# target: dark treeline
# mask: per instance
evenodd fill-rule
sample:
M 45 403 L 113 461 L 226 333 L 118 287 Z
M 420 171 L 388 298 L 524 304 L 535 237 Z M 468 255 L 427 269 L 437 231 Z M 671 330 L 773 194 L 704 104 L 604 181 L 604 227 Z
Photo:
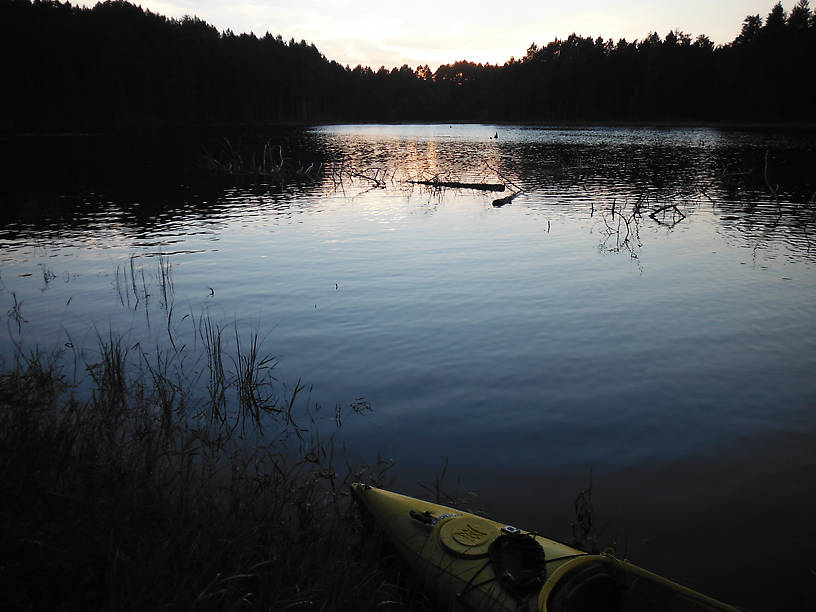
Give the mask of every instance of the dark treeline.
M 816 20 L 807 0 L 802 0 L 788 13 L 777 3 L 766 17 L 748 15 L 736 40 L 717 47 L 707 36 L 672 32 L 630 42 L 587 38 L 574 34 L 541 47 L 532 43 L 524 57 L 496 66 L 460 61 L 431 71 L 427 66 L 372 70 L 367 67 L 348 68 L 328 59 L 313 45 L 268 34 L 262 37 L 220 31 L 197 18 L 169 19 L 126 2 L 108 0 L 90 9 L 52 1 L 0 0 L 0 20 L 6 26 L 0 49 L 5 95 L 0 98 L 0 129 L 77 129 L 158 123 L 189 124 L 387 120 L 576 121 L 687 121 L 810 122 L 815 105 L 811 59 L 816 56 Z

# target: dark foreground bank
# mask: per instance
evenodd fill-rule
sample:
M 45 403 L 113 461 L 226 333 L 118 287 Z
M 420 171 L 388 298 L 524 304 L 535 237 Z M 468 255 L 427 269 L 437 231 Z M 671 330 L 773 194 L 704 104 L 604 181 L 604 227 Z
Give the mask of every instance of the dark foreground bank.
M 330 439 L 322 442 L 298 423 L 293 409 L 300 385 L 283 398 L 267 392 L 266 363 L 251 350 L 239 357 L 238 376 L 227 381 L 219 353 L 211 353 L 207 402 L 193 406 L 191 396 L 173 377 L 168 362 L 135 355 L 111 337 L 101 342 L 98 362 L 84 364 L 91 378 L 79 401 L 80 389 L 42 355 L 23 356 L 0 375 L 0 581 L 6 586 L 0 593 L 1 609 L 196 609 L 297 610 L 374 609 L 384 601 L 410 601 L 411 608 L 422 609 L 423 599 L 399 586 L 398 570 L 378 563 L 379 553 L 359 547 L 359 516 L 347 493 L 349 478 L 382 479 L 385 464 L 357 469 L 338 464 Z M 232 393 L 239 398 L 234 411 L 223 398 Z M 144 362 L 137 375 L 130 368 L 136 356 Z

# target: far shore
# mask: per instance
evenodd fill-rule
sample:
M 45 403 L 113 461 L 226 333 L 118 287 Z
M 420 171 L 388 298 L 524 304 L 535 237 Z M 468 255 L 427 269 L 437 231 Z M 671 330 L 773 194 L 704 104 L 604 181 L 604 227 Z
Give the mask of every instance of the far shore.
M 720 120 L 697 121 L 693 120 L 583 120 L 499 121 L 473 118 L 473 119 L 384 121 L 372 120 L 350 120 L 328 119 L 324 121 L 237 123 L 197 123 L 158 121 L 142 121 L 81 127 L 75 126 L 63 129 L 53 126 L 5 126 L 0 123 L 0 138 L 84 137 L 158 130 L 204 130 L 217 132 L 223 130 L 254 130 L 297 129 L 325 126 L 350 125 L 462 125 L 475 124 L 511 127 L 515 126 L 546 129 L 581 128 L 591 127 L 679 129 L 698 128 L 736 130 L 816 130 L 816 122 L 787 122 Z

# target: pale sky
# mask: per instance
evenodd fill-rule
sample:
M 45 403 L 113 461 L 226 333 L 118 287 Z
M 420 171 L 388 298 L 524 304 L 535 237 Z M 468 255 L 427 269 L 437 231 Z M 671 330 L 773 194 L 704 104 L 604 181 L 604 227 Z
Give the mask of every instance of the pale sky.
M 632 40 L 644 38 L 653 30 L 662 37 L 670 30 L 681 30 L 691 35 L 707 34 L 716 44 L 731 42 L 739 33 L 743 19 L 751 13 L 766 17 L 776 0 L 679 0 L 675 2 L 656 0 L 442 0 L 409 0 L 403 3 L 385 0 L 132 0 L 143 8 L 169 17 L 196 16 L 222 30 L 230 29 L 236 33 L 253 32 L 259 36 L 269 33 L 312 43 L 329 59 L 353 67 L 359 64 L 373 68 L 428 64 L 432 68 L 463 59 L 482 63 L 503 64 L 512 56 L 522 58 L 532 42 L 543 45 L 558 37 L 563 39 L 573 32 L 585 36 Z M 797 0 L 788 0 L 782 4 L 789 12 Z M 82 1 L 77 4 L 92 6 L 95 2 Z

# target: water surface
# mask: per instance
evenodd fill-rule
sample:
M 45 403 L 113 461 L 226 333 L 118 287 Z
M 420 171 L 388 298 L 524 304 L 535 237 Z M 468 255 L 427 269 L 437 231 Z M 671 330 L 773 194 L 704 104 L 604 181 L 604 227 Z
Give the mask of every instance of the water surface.
M 636 562 L 716 596 L 753 609 L 807 609 L 816 594 L 813 471 L 816 466 L 816 299 L 816 211 L 814 207 L 816 144 L 813 133 L 639 128 L 547 129 L 478 125 L 322 126 L 287 136 L 287 155 L 324 167 L 318 178 L 286 183 L 243 181 L 206 186 L 186 179 L 147 190 L 136 176 L 56 193 L 27 185 L 10 195 L 0 235 L 0 293 L 9 315 L 3 353 L 8 358 L 17 342 L 44 347 L 94 347 L 96 331 L 112 330 L 143 346 L 166 346 L 168 326 L 178 338 L 194 338 L 194 321 L 203 313 L 244 333 L 259 329 L 279 361 L 277 377 L 312 384 L 310 401 L 330 408 L 364 397 L 374 410 L 344 421 L 340 434 L 354 460 L 369 461 L 379 452 L 395 461 L 396 487 L 414 494 L 448 463 L 448 473 L 477 495 L 471 504 L 490 515 L 559 537 L 568 537 L 574 496 L 590 482 L 604 538 Z M 451 181 L 510 182 L 525 191 L 507 206 L 493 207 L 494 192 L 428 188 L 407 181 L 437 177 Z M 161 292 L 159 258 L 172 265 L 173 290 L 169 297 Z

